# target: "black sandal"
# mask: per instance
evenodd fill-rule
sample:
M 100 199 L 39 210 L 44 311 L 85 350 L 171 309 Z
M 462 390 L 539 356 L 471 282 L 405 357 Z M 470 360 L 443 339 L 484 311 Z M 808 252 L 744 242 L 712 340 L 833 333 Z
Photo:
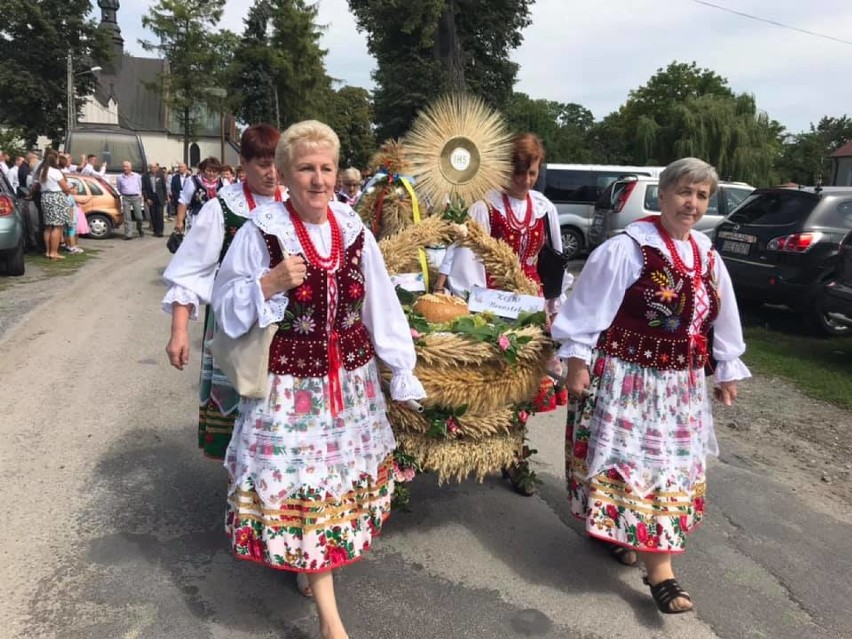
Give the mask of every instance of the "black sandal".
M 634 549 L 619 545 L 605 542 L 601 542 L 606 544 L 608 553 L 617 561 L 622 565 L 630 567 L 637 566 L 639 562 L 638 554 Z M 628 553 L 633 553 L 633 557 L 631 562 Z
M 660 612 L 666 614 L 678 614 L 693 611 L 693 607 L 686 609 L 673 609 L 672 605 L 675 600 L 679 598 L 684 598 L 692 602 L 690 595 L 684 590 L 680 586 L 675 578 L 671 578 L 654 585 L 651 585 L 646 574 L 643 578 L 643 583 L 649 587 L 653 598 Z

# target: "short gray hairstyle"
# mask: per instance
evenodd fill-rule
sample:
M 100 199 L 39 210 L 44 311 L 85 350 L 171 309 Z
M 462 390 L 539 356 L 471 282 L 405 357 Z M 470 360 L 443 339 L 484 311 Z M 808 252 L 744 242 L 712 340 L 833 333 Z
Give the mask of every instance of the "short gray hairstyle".
M 350 167 L 341 172 L 341 179 L 343 183 L 350 182 L 356 182 L 360 184 L 361 180 L 361 174 L 358 168 Z
M 278 170 L 283 173 L 289 168 L 295 156 L 297 147 L 304 147 L 311 151 L 315 151 L 321 148 L 331 149 L 336 167 L 339 158 L 340 144 L 338 136 L 327 124 L 314 120 L 307 120 L 291 125 L 282 133 L 276 148 L 275 157 L 275 163 Z
M 719 179 L 715 168 L 703 160 L 692 157 L 686 157 L 674 161 L 667 165 L 660 175 L 659 182 L 659 190 L 665 190 L 674 187 L 686 178 L 690 184 L 703 183 L 710 183 L 710 196 L 717 190 Z

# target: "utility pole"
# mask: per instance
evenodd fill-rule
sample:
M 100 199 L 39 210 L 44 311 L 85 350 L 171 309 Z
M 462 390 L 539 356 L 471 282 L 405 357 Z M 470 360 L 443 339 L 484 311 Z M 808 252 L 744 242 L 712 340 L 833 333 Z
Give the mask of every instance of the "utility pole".
M 66 58 L 67 66 L 66 93 L 67 91 L 67 111 L 66 136 L 70 133 L 74 126 L 75 121 L 74 86 L 74 77 L 72 59 L 71 54 L 67 54 Z

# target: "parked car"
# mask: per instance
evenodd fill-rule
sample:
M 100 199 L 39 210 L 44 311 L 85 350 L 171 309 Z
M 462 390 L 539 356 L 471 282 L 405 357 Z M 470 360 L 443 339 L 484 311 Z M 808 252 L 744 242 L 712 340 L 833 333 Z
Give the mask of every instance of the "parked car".
M 24 259 L 25 245 L 24 220 L 26 202 L 22 199 L 18 198 L 5 176 L 0 173 L 0 272 L 13 276 L 20 276 L 25 274 L 25 263 Z
M 110 237 L 115 229 L 124 224 L 119 195 L 113 186 L 100 177 L 66 173 L 65 176 L 70 186 L 76 187 L 77 191 L 74 197 L 83 210 L 90 228 L 89 237 L 96 239 L 105 239 Z
M 850 232 L 841 244 L 838 251 L 838 258 L 839 264 L 833 276 L 825 286 L 824 290 L 825 298 L 825 311 L 831 319 L 839 324 L 848 326 L 852 329 L 852 232 Z
M 576 257 L 588 247 L 588 234 L 596 202 L 605 188 L 618 178 L 628 175 L 640 175 L 657 177 L 664 167 L 649 167 L 605 165 L 554 164 L 542 165 L 540 176 L 535 188 L 540 191 L 553 202 L 557 209 L 562 237 L 563 251 L 570 257 Z
M 852 187 L 809 187 L 805 188 L 772 188 L 756 190 L 716 228 L 714 244 L 726 263 L 738 297 L 746 301 L 784 305 L 803 315 L 810 325 L 820 332 L 831 335 L 848 334 L 850 327 L 833 319 L 827 309 L 825 286 L 837 269 L 841 242 L 852 229 Z
M 590 249 L 594 249 L 608 239 L 622 232 L 627 225 L 642 218 L 660 214 L 659 199 L 659 181 L 658 177 L 628 176 L 617 180 L 608 186 L 602 193 L 596 204 L 589 234 Z M 694 228 L 711 236 L 715 226 L 753 191 L 755 187 L 739 182 L 720 182 L 718 188 L 710 200 L 707 211 Z

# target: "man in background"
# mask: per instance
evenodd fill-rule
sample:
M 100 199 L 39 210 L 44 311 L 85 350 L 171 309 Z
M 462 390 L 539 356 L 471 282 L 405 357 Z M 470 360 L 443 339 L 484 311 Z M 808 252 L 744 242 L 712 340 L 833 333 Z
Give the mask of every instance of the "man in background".
M 170 217 L 176 215 L 177 208 L 180 195 L 185 183 L 191 176 L 188 170 L 186 163 L 181 162 L 178 167 L 178 171 L 172 176 L 170 184 Z
M 116 187 L 121 197 L 122 209 L 124 220 L 124 240 L 130 240 L 134 239 L 132 228 L 132 220 L 135 220 L 138 233 L 140 237 L 144 236 L 143 226 L 142 193 L 142 176 L 132 171 L 132 164 L 126 160 L 122 164 L 122 174 L 116 178 Z
M 147 174 L 142 181 L 142 191 L 149 214 L 152 229 L 154 237 L 163 237 L 164 226 L 163 211 L 167 198 L 167 188 L 161 171 L 159 167 L 156 163 L 151 163 Z
M 100 169 L 96 169 L 97 156 L 93 154 L 84 157 L 82 169 L 80 171 L 81 175 L 95 176 L 102 177 L 105 175 L 107 166 L 106 162 L 102 162 Z

